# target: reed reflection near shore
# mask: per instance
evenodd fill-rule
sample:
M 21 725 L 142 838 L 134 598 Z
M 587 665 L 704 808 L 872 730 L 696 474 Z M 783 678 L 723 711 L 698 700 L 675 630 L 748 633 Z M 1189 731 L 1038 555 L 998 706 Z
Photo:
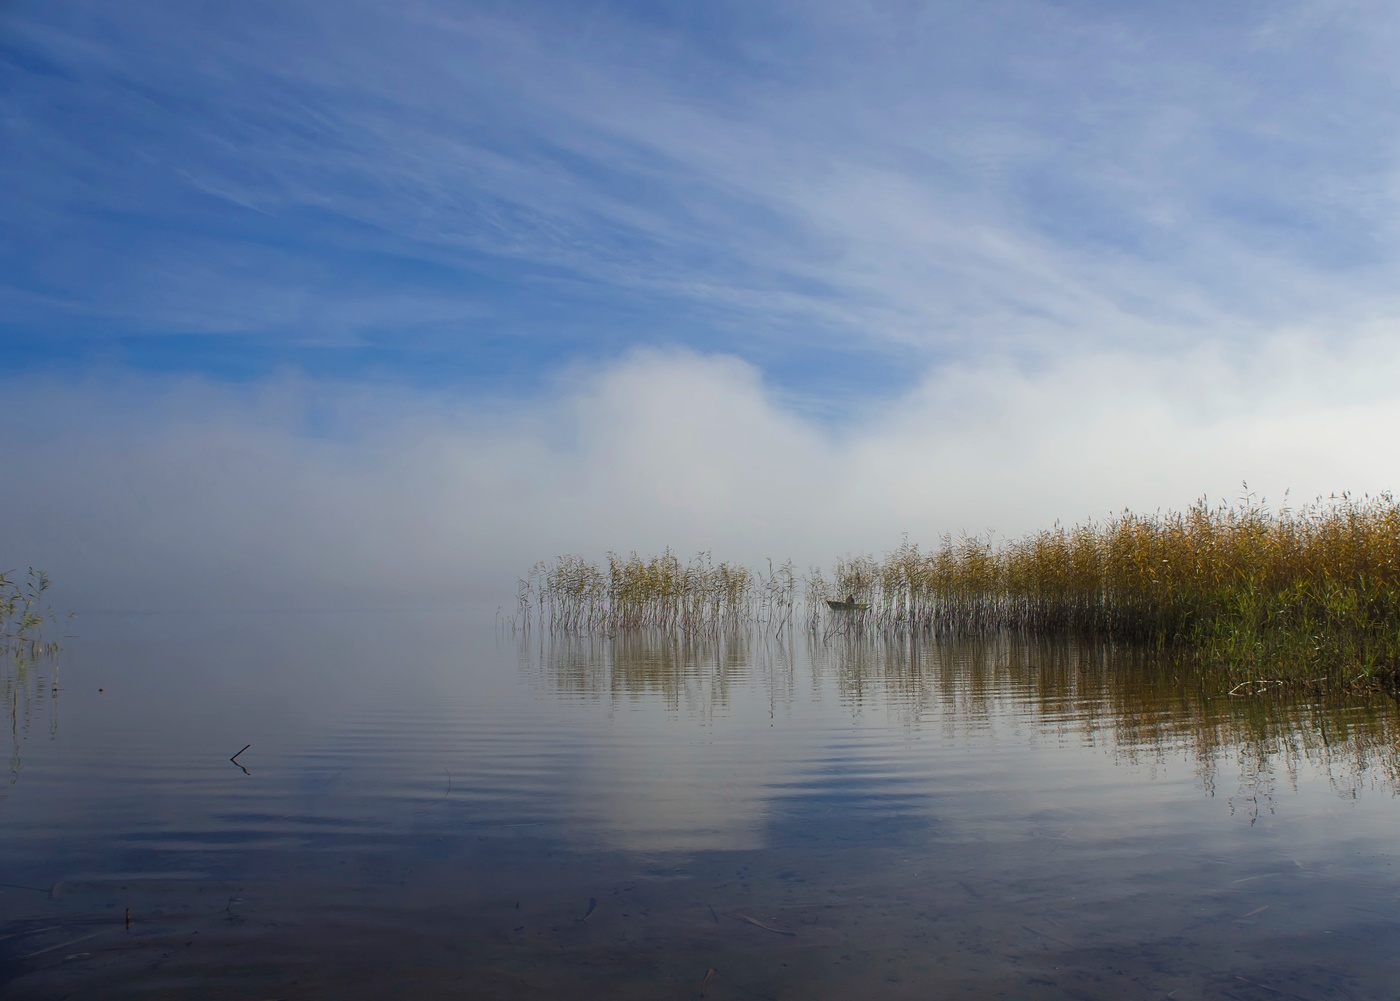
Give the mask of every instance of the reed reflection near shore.
M 1338 794 L 1350 796 L 1369 786 L 1400 794 L 1400 703 L 1379 691 L 1344 693 L 1324 688 L 1226 687 L 1215 674 L 1186 659 L 1124 645 L 1069 641 L 1047 642 L 1005 633 L 983 638 L 954 641 L 857 635 L 810 639 L 806 651 L 816 683 L 832 683 L 852 712 L 883 711 L 906 727 L 977 728 L 1000 716 L 1031 720 L 1054 739 L 1106 747 L 1118 761 L 1147 764 L 1178 752 L 1191 756 L 1206 791 L 1213 795 L 1220 769 L 1234 761 L 1244 785 L 1256 785 L 1261 776 L 1282 776 L 1292 783 L 1304 763 L 1321 771 Z
M 558 698 L 614 704 L 657 700 L 673 713 L 706 720 L 727 712 L 743 687 L 758 688 L 771 706 L 792 706 L 807 685 L 814 703 L 823 702 L 828 688 L 851 715 L 868 720 L 882 715 L 892 724 L 912 731 L 938 730 L 956 741 L 1005 720 L 1034 724 L 1045 739 L 1106 749 L 1117 762 L 1148 765 L 1184 754 L 1194 763 L 1204 791 L 1213 796 L 1222 771 L 1236 766 L 1240 789 L 1261 789 L 1261 782 L 1292 781 L 1304 765 L 1320 771 L 1339 795 L 1352 796 L 1369 787 L 1400 794 L 1400 705 L 1386 694 L 1283 687 L 1233 689 L 1191 660 L 1121 644 L 1029 639 L 1009 632 L 957 640 L 873 633 L 797 634 L 797 647 L 761 631 L 731 631 L 695 637 L 656 630 L 600 634 L 538 633 L 519 637 L 520 668 Z
M 706 716 L 729 707 L 735 685 L 759 682 L 786 701 L 791 698 L 794 662 L 790 645 L 776 637 L 747 629 L 694 635 L 658 630 L 632 630 L 610 634 L 538 633 L 518 636 L 521 668 L 541 679 L 548 689 L 561 697 L 612 702 L 658 700 L 670 711 Z

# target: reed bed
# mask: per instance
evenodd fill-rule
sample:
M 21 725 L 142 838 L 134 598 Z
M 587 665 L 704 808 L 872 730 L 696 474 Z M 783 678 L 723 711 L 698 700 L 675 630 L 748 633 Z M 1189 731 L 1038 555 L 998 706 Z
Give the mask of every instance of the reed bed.
M 1389 494 L 1356 498 L 1346 494 L 1275 511 L 1250 496 L 1234 504 L 1197 503 L 1183 512 L 1125 513 L 1074 527 L 1057 526 L 1015 540 L 945 536 L 932 551 L 906 541 L 883 557 L 849 556 L 803 579 L 807 623 L 817 633 L 870 631 L 895 636 L 979 637 L 1009 630 L 1033 637 L 1092 637 L 1145 648 L 1169 649 L 1236 679 L 1400 684 L 1400 504 Z M 603 565 L 570 555 L 537 565 L 520 586 L 521 623 L 563 632 L 605 632 L 645 628 L 692 633 L 756 624 L 785 628 L 795 615 L 797 583 L 790 561 L 759 575 L 701 553 L 684 565 L 669 549 L 658 558 L 608 556 Z M 850 598 L 853 606 L 834 611 L 826 603 Z
M 1233 505 L 1198 503 L 1186 511 L 1141 515 L 1130 512 L 1071 528 L 1060 526 L 1015 540 L 945 537 L 938 549 L 926 552 L 907 541 L 883 559 L 853 556 L 807 578 L 808 609 L 814 628 L 822 621 L 825 600 L 852 595 L 869 610 L 839 613 L 846 628 L 947 636 L 977 636 L 1008 629 L 1035 636 L 1085 635 L 1189 652 L 1203 663 L 1240 677 L 1296 680 L 1377 680 L 1394 687 L 1400 667 L 1400 506 L 1389 493 L 1374 497 L 1334 497 L 1299 508 L 1274 511 L 1250 498 Z
M 774 567 L 770 560 L 766 573 L 755 573 L 740 565 L 714 561 L 708 552 L 700 553 L 684 564 L 669 548 L 660 556 L 643 559 L 633 552 L 627 559 L 610 552 L 602 565 L 577 556 L 562 556 L 536 565 L 518 585 L 519 623 L 526 628 L 535 623 L 549 631 L 577 633 L 653 629 L 691 634 L 722 631 L 748 625 L 782 629 L 791 624 L 799 585 L 790 562 Z

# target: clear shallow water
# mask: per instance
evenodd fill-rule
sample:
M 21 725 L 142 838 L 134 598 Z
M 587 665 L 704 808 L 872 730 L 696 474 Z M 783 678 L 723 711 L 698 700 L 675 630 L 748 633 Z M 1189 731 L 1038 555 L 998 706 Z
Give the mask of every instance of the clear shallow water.
M 1400 720 L 1390 699 L 1326 703 L 1230 698 L 1103 650 L 1027 648 L 1007 641 L 953 646 L 759 638 L 689 645 L 652 637 L 544 641 L 498 634 L 489 613 L 362 613 L 90 618 L 56 660 L 9 673 L 11 765 L 0 808 L 0 987 L 5 997 L 667 997 L 1390 998 L 1400 973 L 1392 946 L 1400 926 Z

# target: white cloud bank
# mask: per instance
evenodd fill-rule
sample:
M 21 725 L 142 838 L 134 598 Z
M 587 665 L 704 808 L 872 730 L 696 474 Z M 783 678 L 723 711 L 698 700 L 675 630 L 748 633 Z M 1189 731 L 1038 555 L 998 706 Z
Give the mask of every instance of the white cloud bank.
M 1244 358 L 1206 348 L 1160 357 L 1105 354 L 1074 357 L 1036 372 L 993 366 L 942 369 L 838 431 L 785 411 L 753 368 L 732 358 L 646 352 L 560 377 L 554 398 L 526 404 L 429 399 L 402 389 L 309 383 L 292 375 L 250 388 L 122 375 L 80 384 L 9 382 L 4 389 L 14 428 L 1 448 L 0 569 L 31 564 L 47 568 L 62 587 L 58 601 L 71 609 L 318 606 L 367 601 L 512 600 L 514 578 L 536 561 L 563 552 L 699 550 L 751 563 L 792 556 L 801 568 L 848 551 L 880 552 L 898 544 L 902 532 L 927 545 L 946 532 L 995 530 L 1005 536 L 1129 507 L 1142 510 L 1238 495 L 1242 479 L 1274 503 L 1342 490 L 1378 492 L 1400 483 L 1399 341 L 1389 329 L 1350 336 L 1337 350 L 1303 334 L 1280 336 Z

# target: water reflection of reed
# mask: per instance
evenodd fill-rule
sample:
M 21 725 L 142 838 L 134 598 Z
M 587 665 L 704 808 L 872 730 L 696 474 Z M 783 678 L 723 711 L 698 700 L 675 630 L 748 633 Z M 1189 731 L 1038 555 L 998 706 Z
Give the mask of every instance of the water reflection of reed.
M 815 681 L 832 680 L 843 702 L 859 713 L 880 707 L 909 726 L 938 725 L 973 729 L 999 715 L 1029 718 L 1045 732 L 1109 748 L 1116 757 L 1129 762 L 1152 761 L 1183 751 L 1194 761 L 1206 791 L 1213 794 L 1221 765 L 1238 763 L 1242 790 L 1253 793 L 1253 809 L 1260 809 L 1274 780 L 1293 782 L 1304 763 L 1322 772 L 1341 795 L 1353 795 L 1369 784 L 1400 792 L 1400 708 L 1392 698 L 1380 694 L 1302 693 L 1276 689 L 1231 694 L 1192 663 L 1160 653 L 1105 644 L 1038 641 L 1004 633 L 972 641 L 942 642 L 930 639 L 847 636 L 809 642 Z
M 539 673 L 549 690 L 566 697 L 612 701 L 657 699 L 670 710 L 708 715 L 731 704 L 732 687 L 758 678 L 765 684 L 769 698 L 790 700 L 794 669 L 790 649 L 781 639 L 747 630 L 710 634 L 682 634 L 658 630 L 596 634 L 538 633 L 521 637 L 519 648 L 522 668 Z
M 3 703 L 11 746 L 9 762 L 10 782 L 16 782 L 22 763 L 22 746 L 37 726 L 46 729 L 50 739 L 55 735 L 58 723 L 57 657 L 54 650 L 21 648 L 0 649 L 0 699 Z

